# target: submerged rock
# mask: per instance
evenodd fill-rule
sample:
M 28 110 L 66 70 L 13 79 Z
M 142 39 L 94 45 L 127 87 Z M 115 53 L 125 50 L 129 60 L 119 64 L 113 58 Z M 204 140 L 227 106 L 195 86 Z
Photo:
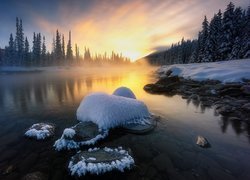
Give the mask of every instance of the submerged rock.
M 34 124 L 25 132 L 25 136 L 32 138 L 34 138 L 38 140 L 42 140 L 50 137 L 54 135 L 55 127 L 53 124 L 39 123 L 35 124 Z
M 128 151 L 125 150 L 121 147 L 113 149 L 106 147 L 102 149 L 98 148 L 90 149 L 87 151 L 83 151 L 79 152 L 71 158 L 71 160 L 69 163 L 68 167 L 70 171 L 72 176 L 79 176 L 77 177 L 83 176 L 88 173 L 92 174 L 96 174 L 99 175 L 110 171 L 117 170 L 122 172 L 126 169 L 131 169 L 131 168 L 134 164 L 134 159 L 130 156 Z
M 47 180 L 48 178 L 46 175 L 38 171 L 37 172 L 33 172 L 26 175 L 21 179 L 23 180 Z
M 210 145 L 207 139 L 202 136 L 198 135 L 200 136 L 197 136 L 197 139 L 196 144 L 201 147 L 203 148 L 207 148 L 211 146 Z
M 250 85 L 245 85 L 241 87 L 242 92 L 247 95 L 250 95 Z

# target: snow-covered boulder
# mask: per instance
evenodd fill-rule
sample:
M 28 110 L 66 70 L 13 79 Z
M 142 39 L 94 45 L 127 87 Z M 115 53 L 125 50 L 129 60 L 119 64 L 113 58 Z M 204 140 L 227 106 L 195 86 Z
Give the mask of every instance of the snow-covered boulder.
M 108 129 L 112 128 L 126 124 L 133 123 L 138 123 L 142 124 L 146 122 L 151 118 L 148 110 L 145 104 L 138 100 L 114 95 L 110 95 L 103 93 L 92 93 L 84 98 L 80 104 L 77 110 L 77 119 L 83 122 L 87 121 L 91 121 L 98 125 L 99 129 Z
M 134 93 L 133 94 L 132 90 L 126 87 L 120 87 L 116 89 L 113 93 L 113 95 L 125 97 L 130 98 L 136 99 L 136 97 Z
M 122 172 L 126 169 L 130 169 L 134 164 L 134 159 L 129 155 L 128 151 L 125 150 L 121 147 L 113 149 L 106 147 L 102 149 L 98 148 L 90 149 L 87 151 L 78 152 L 77 154 L 72 157 L 70 162 L 69 163 L 68 167 L 70 171 L 72 176 L 79 176 L 77 177 L 83 176 L 87 173 L 100 175 L 101 174 L 115 170 L 118 170 Z
M 38 140 L 42 140 L 52 136 L 54 135 L 55 127 L 55 126 L 51 124 L 41 123 L 36 123 L 38 124 L 34 124 L 25 132 L 25 136 L 32 138 L 34 138 Z
M 70 128 L 68 128 L 64 129 L 64 131 L 60 139 L 56 140 L 54 144 L 55 149 L 59 151 L 64 149 L 68 149 L 67 150 L 80 148 L 81 146 L 88 145 L 93 145 L 98 141 L 105 138 L 108 134 L 108 131 L 99 129 L 97 125 L 91 122 L 81 122 L 76 125 Z

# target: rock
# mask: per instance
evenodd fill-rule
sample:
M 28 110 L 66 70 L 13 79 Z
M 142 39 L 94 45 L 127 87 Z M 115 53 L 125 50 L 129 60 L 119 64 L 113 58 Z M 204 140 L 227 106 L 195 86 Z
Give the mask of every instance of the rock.
M 247 95 L 250 95 L 250 85 L 245 85 L 241 87 L 242 92 Z
M 1 173 L 4 175 L 6 175 L 12 173 L 14 170 L 15 172 L 16 167 L 14 165 L 10 165 Z
M 199 95 L 195 94 L 193 94 L 188 98 L 190 99 L 199 101 L 200 99 Z
M 245 103 L 247 104 L 244 104 L 241 108 L 244 110 L 249 112 L 250 110 L 250 103 Z
M 79 176 L 77 177 L 83 176 L 88 173 L 93 174 L 97 174 L 97 175 L 106 173 L 114 170 L 118 170 L 122 172 L 126 169 L 130 169 L 133 167 L 134 163 L 134 159 L 130 156 L 128 151 L 125 150 L 120 147 L 112 149 L 106 147 L 102 149 L 98 148 L 90 149 L 87 151 L 79 151 L 76 155 L 72 156 L 68 166 L 72 176 Z
M 169 77 L 163 78 L 158 80 L 155 84 L 167 85 L 170 84 L 175 83 L 179 83 L 180 81 L 179 77 L 177 76 L 171 76 Z
M 38 171 L 37 172 L 33 172 L 26 175 L 21 179 L 23 180 L 47 180 L 48 178 L 46 175 Z
M 233 108 L 231 106 L 227 105 L 222 105 L 217 108 L 216 109 L 217 112 L 222 115 L 227 115 L 231 113 L 232 111 L 233 113 Z
M 224 89 L 219 92 L 219 95 L 224 96 L 226 95 L 236 97 L 234 96 L 239 96 L 243 94 L 240 88 L 237 88 L 232 87 Z
M 238 122 L 236 121 L 241 121 L 241 119 L 237 117 L 229 117 L 228 119 L 229 121 L 233 121 Z
M 196 144 L 203 148 L 207 148 L 211 146 L 210 145 L 206 138 L 203 137 L 199 135 L 198 137 L 197 135 L 197 139 Z

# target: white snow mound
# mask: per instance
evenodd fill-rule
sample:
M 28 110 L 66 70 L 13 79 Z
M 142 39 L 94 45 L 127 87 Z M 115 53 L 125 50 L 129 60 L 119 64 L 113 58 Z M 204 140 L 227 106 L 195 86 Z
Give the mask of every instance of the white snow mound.
M 243 79 L 250 79 L 250 59 L 246 59 L 242 60 L 236 60 L 224 61 L 209 63 L 204 63 L 182 64 L 176 64 L 167 66 L 163 66 L 156 71 L 160 74 L 161 74 L 161 77 L 165 77 L 166 72 L 170 70 L 172 71 L 171 76 L 177 76 L 182 77 L 186 79 L 192 79 L 197 81 L 210 80 L 218 80 L 222 82 L 222 83 L 233 82 L 242 82 Z
M 120 87 L 116 89 L 113 93 L 113 95 L 125 97 L 130 98 L 136 99 L 136 97 L 134 93 L 133 94 L 132 90 L 126 87 Z
M 145 123 L 150 118 L 150 114 L 145 104 L 138 100 L 114 95 L 110 95 L 103 93 L 92 93 L 84 98 L 81 103 L 77 110 L 77 119 L 81 121 L 91 121 L 96 124 L 97 124 L 100 129 L 107 129 L 112 128 L 126 124 L 131 123 Z

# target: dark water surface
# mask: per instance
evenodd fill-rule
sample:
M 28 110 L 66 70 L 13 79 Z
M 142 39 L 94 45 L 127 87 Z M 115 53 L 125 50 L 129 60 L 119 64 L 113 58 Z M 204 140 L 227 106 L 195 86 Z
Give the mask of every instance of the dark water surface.
M 146 103 L 151 112 L 162 117 L 155 131 L 146 135 L 135 135 L 113 130 L 108 138 L 97 146 L 122 146 L 126 148 L 130 148 L 136 161 L 136 165 L 133 170 L 124 173 L 114 172 L 101 176 L 87 176 L 82 179 L 250 179 L 250 134 L 249 127 L 239 122 L 232 122 L 215 115 L 212 108 L 202 109 L 197 102 L 190 102 L 178 96 L 169 97 L 162 95 L 153 95 L 145 93 L 142 86 L 154 80 L 150 70 L 140 71 L 134 69 L 130 70 L 118 70 L 110 72 L 98 68 L 91 71 L 79 71 L 73 72 L 69 70 L 53 72 L 27 73 L 17 74 L 0 74 L 0 179 L 20 179 L 29 173 L 40 171 L 50 179 L 73 179 L 66 170 L 70 156 L 74 155 L 75 151 L 56 152 L 53 148 L 54 141 L 60 137 L 64 128 L 69 127 L 77 123 L 75 115 L 77 107 L 84 96 L 91 92 L 101 91 L 111 93 L 119 86 L 126 86 L 132 89 L 137 97 Z M 28 139 L 23 136 L 25 130 L 33 124 L 39 122 L 51 122 L 56 124 L 56 133 L 54 137 L 42 142 Z M 205 149 L 198 147 L 195 143 L 197 134 L 207 138 L 211 144 L 211 148 Z M 9 174 L 2 175 L 9 168 Z

